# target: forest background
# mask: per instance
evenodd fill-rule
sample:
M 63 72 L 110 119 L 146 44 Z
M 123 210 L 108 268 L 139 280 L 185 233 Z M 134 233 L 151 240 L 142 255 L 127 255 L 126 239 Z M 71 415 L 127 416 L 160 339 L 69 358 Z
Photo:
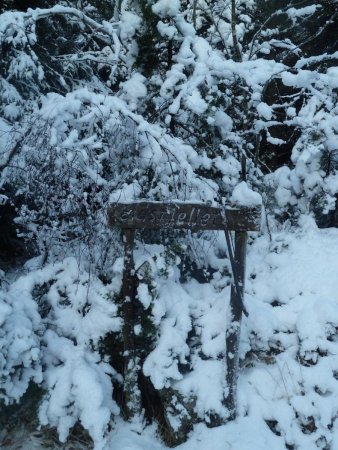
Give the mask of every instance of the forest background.
M 62 448 L 158 449 L 176 445 L 216 449 L 338 449 L 337 277 L 338 231 L 338 198 L 338 1 L 255 0 L 79 0 L 58 2 L 50 0 L 4 0 L 0 5 L 0 278 L 0 415 L 2 447 L 46 445 Z M 135 251 L 135 285 L 137 324 L 134 329 L 139 360 L 133 369 L 137 382 L 127 386 L 123 373 L 123 307 L 121 299 L 123 243 L 121 234 L 107 227 L 107 207 L 113 203 L 143 200 L 201 202 L 216 206 L 258 203 L 263 205 L 262 232 L 249 234 L 245 305 L 249 317 L 244 317 L 241 330 L 238 417 L 233 423 L 224 402 L 227 392 L 224 358 L 226 333 L 231 323 L 228 304 L 231 281 L 231 270 L 222 233 L 139 232 Z

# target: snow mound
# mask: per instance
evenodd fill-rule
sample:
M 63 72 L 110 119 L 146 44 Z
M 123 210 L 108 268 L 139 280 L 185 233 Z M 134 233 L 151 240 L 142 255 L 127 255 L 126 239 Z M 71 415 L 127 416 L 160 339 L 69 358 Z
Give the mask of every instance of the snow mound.
M 231 198 L 231 203 L 242 206 L 257 206 L 262 204 L 262 198 L 260 194 L 251 190 L 248 186 L 246 182 L 243 181 L 237 185 L 234 189 Z

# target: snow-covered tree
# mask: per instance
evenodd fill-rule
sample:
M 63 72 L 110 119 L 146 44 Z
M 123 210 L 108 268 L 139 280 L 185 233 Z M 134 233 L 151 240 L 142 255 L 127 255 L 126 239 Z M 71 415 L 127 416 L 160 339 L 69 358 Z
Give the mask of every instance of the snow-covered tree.
M 107 227 L 107 206 L 120 200 L 201 201 L 216 205 L 229 204 L 240 181 L 263 193 L 267 215 L 276 228 L 288 218 L 295 224 L 301 215 L 333 211 L 338 190 L 337 173 L 337 41 L 330 37 L 338 21 L 335 2 L 201 0 L 115 1 L 29 3 L 30 8 L 7 1 L 0 16 L 0 84 L 1 200 L 11 215 L 13 230 L 33 245 L 36 257 L 27 264 L 21 277 L 1 292 L 0 314 L 1 398 L 8 403 L 19 400 L 31 381 L 42 385 L 45 391 L 38 414 L 42 425 L 56 426 L 62 441 L 78 420 L 89 432 L 97 448 L 102 448 L 113 417 L 120 411 L 111 393 L 122 391 L 121 414 L 146 408 L 146 417 L 157 420 L 168 443 L 175 444 L 185 439 L 193 423 L 204 422 L 211 426 L 226 422 L 230 415 L 225 403 L 227 392 L 224 363 L 227 299 L 230 288 L 230 265 L 224 254 L 222 237 L 206 233 L 194 237 L 172 232 L 169 236 L 141 233 L 136 236 L 135 261 L 135 339 L 137 356 L 134 404 L 126 409 L 123 386 L 123 326 L 121 320 L 122 238 Z M 272 352 L 275 342 L 264 344 L 257 328 L 250 321 L 244 326 L 248 345 L 240 353 L 244 361 L 252 355 Z M 93 392 L 93 403 L 86 402 L 86 390 Z M 204 385 L 210 384 L 213 389 L 205 393 Z M 302 358 L 310 356 L 301 349 Z

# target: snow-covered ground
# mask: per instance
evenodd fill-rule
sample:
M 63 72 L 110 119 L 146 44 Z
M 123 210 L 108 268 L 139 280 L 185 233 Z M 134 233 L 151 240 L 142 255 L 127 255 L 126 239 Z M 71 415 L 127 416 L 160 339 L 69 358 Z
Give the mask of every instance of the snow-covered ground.
M 293 447 L 298 450 L 327 449 L 338 450 L 338 423 L 336 419 L 338 412 L 338 343 L 338 229 L 318 230 L 311 219 L 304 218 L 301 231 L 295 233 L 285 232 L 275 233 L 270 241 L 267 235 L 259 238 L 249 247 L 247 266 L 246 301 L 249 317 L 243 321 L 242 354 L 246 351 L 249 340 L 256 350 L 245 363 L 240 375 L 238 388 L 239 406 L 239 416 L 237 420 L 221 427 L 209 429 L 204 425 L 196 426 L 188 441 L 176 448 L 183 450 L 281 450 Z M 147 430 L 140 436 L 131 432 L 127 424 L 119 426 L 111 435 L 110 450 L 158 450 L 166 448 L 152 438 L 152 430 Z M 277 349 L 270 356 L 265 353 L 269 346 Z M 213 387 L 206 385 L 205 390 L 209 391 Z
M 177 447 L 178 450 L 284 450 L 285 447 L 281 439 L 272 434 L 261 418 L 243 418 L 218 428 L 209 429 L 204 425 L 196 426 L 187 442 Z M 140 435 L 130 432 L 130 428 L 124 424 L 120 427 L 116 433 L 112 432 L 109 450 L 161 450 L 168 449 L 162 444 L 153 438 L 153 430 L 147 431 Z
M 311 219 L 305 217 L 300 230 L 292 233 L 287 231 L 273 233 L 271 241 L 267 235 L 257 238 L 249 247 L 247 266 L 246 301 L 249 317 L 243 320 L 241 354 L 244 359 L 238 385 L 239 413 L 237 420 L 220 427 L 211 429 L 198 424 L 191 433 L 187 442 L 178 446 L 179 450 L 275 450 L 293 449 L 302 450 L 323 449 L 338 450 L 338 442 L 338 331 L 338 229 L 318 230 Z M 156 426 L 150 426 L 141 432 L 117 418 L 116 426 L 109 436 L 108 450 L 162 450 L 166 448 L 156 436 Z M 43 448 L 43 438 L 21 439 L 21 449 Z M 205 382 L 204 390 L 212 393 L 213 386 Z M 3 450 L 15 447 L 2 446 Z M 56 448 L 68 448 L 67 444 Z

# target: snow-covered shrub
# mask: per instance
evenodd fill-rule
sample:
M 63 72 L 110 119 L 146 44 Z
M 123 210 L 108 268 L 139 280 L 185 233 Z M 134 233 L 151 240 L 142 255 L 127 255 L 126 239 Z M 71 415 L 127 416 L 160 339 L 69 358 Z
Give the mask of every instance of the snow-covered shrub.
M 93 18 L 86 15 L 87 11 L 95 17 L 96 10 L 88 4 L 83 6 L 83 10 L 59 4 L 50 8 L 22 11 L 8 11 L 1 14 L 0 31 L 0 53 L 3 63 L 0 69 L 0 90 L 2 111 L 7 119 L 12 122 L 19 119 L 27 123 L 24 112 L 31 113 L 34 108 L 34 103 L 40 95 L 50 91 L 55 92 L 66 93 L 79 86 L 83 86 L 96 78 L 99 89 L 104 91 L 104 84 L 99 82 L 102 77 L 112 87 L 122 76 L 117 67 L 117 63 L 121 46 L 117 36 L 117 30 L 109 22 L 105 21 L 101 24 Z M 95 40 L 89 37 L 95 32 Z M 60 36 L 61 29 L 64 36 Z
M 61 441 L 65 441 L 71 428 L 79 421 L 89 433 L 97 449 L 103 448 L 105 434 L 113 416 L 119 414 L 119 409 L 112 397 L 112 378 L 119 378 L 118 374 L 99 353 L 99 341 L 109 332 L 117 332 L 120 327 L 120 320 L 116 315 L 118 309 L 111 299 L 118 285 L 110 288 L 103 286 L 101 282 L 81 269 L 73 257 L 54 265 L 48 265 L 42 269 L 32 270 L 12 284 L 0 305 L 2 314 L 1 341 L 1 394 L 6 402 L 18 401 L 28 388 L 28 384 L 31 380 L 43 387 L 44 394 L 39 411 L 39 418 L 41 425 L 56 426 Z
M 283 233 L 275 233 L 271 242 L 265 237 L 259 238 L 250 249 L 248 263 L 247 302 L 249 317 L 244 320 L 241 347 L 243 366 L 239 387 L 240 415 L 252 417 L 262 417 L 270 428 L 286 445 L 301 449 L 317 449 L 336 448 L 337 394 L 337 333 L 338 325 L 336 261 L 337 249 L 337 230 L 318 230 L 313 221 L 302 217 L 302 230 L 298 230 L 294 236 Z
M 1 291 L 0 304 L 0 401 L 8 404 L 19 400 L 26 391 L 31 380 L 40 384 L 42 380 L 41 353 L 41 338 L 44 328 L 39 314 L 37 309 L 37 305 L 31 297 L 30 293 L 20 287 L 20 283 L 17 282 L 13 284 L 8 292 Z
M 44 397 L 39 410 L 39 419 L 41 424 L 56 427 L 61 442 L 66 441 L 70 429 L 79 421 L 92 438 L 96 449 L 100 449 L 104 447 L 108 424 L 110 424 L 113 416 L 119 415 L 119 409 L 112 397 L 112 377 L 116 376 L 116 372 L 107 362 L 103 362 L 98 352 L 75 344 L 72 340 L 59 336 L 51 330 L 47 330 L 44 337 L 44 357 L 43 361 L 46 367 L 44 374 L 44 386 L 47 392 Z
M 42 100 L 42 106 L 36 117 L 36 124 L 28 135 L 21 151 L 13 157 L 13 166 L 6 169 L 6 180 L 17 186 L 16 196 L 21 206 L 18 221 L 27 231 L 27 236 L 36 239 L 41 252 L 51 259 L 81 252 L 97 267 L 104 270 L 118 252 L 118 245 L 107 228 L 106 210 L 110 202 L 143 198 L 156 199 L 170 199 L 215 201 L 218 189 L 217 184 L 211 180 L 207 182 L 193 171 L 201 165 L 200 157 L 193 148 L 172 137 L 163 128 L 148 123 L 142 117 L 131 112 L 123 100 L 91 92 L 85 88 L 66 95 L 51 94 Z M 18 166 L 27 167 L 25 171 L 16 170 Z
M 286 86 L 292 86 L 300 90 L 304 98 L 303 104 L 299 111 L 294 110 L 286 122 L 300 131 L 300 136 L 293 148 L 291 157 L 292 167 L 284 166 L 266 177 L 266 184 L 268 188 L 274 190 L 275 212 L 280 214 L 287 213 L 293 218 L 297 218 L 300 214 L 313 213 L 318 216 L 326 214 L 335 207 L 336 196 L 338 192 L 338 162 L 337 153 L 338 149 L 337 140 L 338 129 L 337 110 L 337 91 L 336 68 L 330 68 L 324 73 L 316 73 L 300 68 L 295 75 L 284 73 L 282 79 Z M 300 66 L 305 64 L 306 60 Z
M 155 418 L 159 423 L 161 433 L 167 443 L 176 445 L 184 440 L 193 423 L 201 421 L 213 425 L 224 421 L 228 415 L 223 403 L 226 396 L 224 350 L 226 322 L 225 317 L 230 294 L 219 287 L 229 282 L 229 277 L 220 275 L 224 268 L 225 261 L 209 254 L 207 264 L 212 264 L 215 275 L 215 284 L 199 283 L 186 273 L 186 282 L 182 285 L 182 274 L 185 269 L 177 255 L 182 251 L 186 254 L 188 250 L 184 245 L 179 249 L 179 243 L 175 242 L 175 252 L 160 245 L 147 245 L 144 253 L 142 243 L 135 252 L 135 265 L 139 280 L 137 291 L 137 301 L 141 310 L 140 317 L 146 313 L 147 323 L 137 322 L 136 342 L 142 345 L 138 353 L 141 357 L 142 372 L 150 381 L 160 400 L 156 405 L 146 405 L 155 408 Z M 203 246 L 207 243 L 201 238 L 190 244 Z M 205 383 L 212 384 L 213 390 L 207 393 L 203 387 Z M 142 334 L 151 331 L 147 338 L 140 341 Z M 146 266 L 146 275 L 143 270 Z

